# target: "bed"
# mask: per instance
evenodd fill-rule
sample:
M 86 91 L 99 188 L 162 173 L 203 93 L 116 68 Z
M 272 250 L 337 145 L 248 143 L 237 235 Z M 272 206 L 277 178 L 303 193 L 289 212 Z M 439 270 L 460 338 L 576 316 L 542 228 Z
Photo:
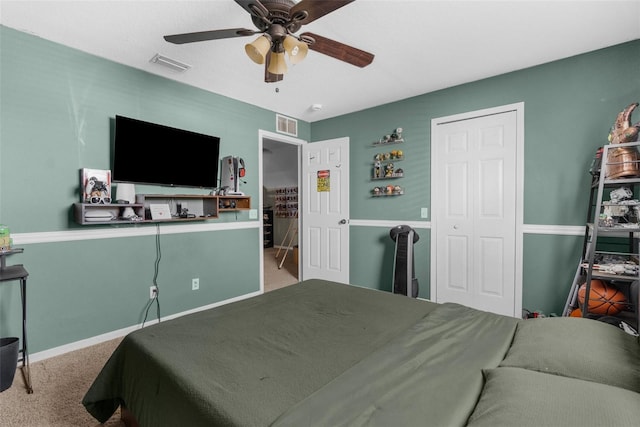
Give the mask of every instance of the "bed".
M 126 335 L 83 398 L 83 404 L 91 415 L 103 423 L 121 406 L 128 425 L 153 426 L 446 426 L 637 425 L 640 419 L 640 344 L 637 338 L 607 323 L 581 318 L 556 318 L 524 320 L 501 316 L 450 303 L 439 304 L 381 291 L 313 279 L 262 295 L 153 325 Z

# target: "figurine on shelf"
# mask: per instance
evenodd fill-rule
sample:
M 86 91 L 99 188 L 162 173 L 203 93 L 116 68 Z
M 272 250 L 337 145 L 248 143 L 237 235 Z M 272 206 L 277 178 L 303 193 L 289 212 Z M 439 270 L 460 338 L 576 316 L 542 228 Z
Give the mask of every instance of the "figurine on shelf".
M 372 191 L 374 196 L 379 196 L 380 194 L 380 189 L 379 187 L 375 187 Z
M 395 186 L 394 187 L 394 193 L 397 194 L 401 194 L 403 193 L 402 188 L 401 186 L 397 185 Z
M 374 178 L 380 178 L 381 176 L 381 162 L 378 160 L 376 160 L 374 164 Z
M 626 143 L 636 142 L 638 139 L 640 128 L 640 121 L 632 126 L 630 121 L 631 115 L 634 109 L 640 104 L 636 102 L 631 104 L 618 114 L 617 118 L 608 135 L 608 139 L 611 144 Z
M 89 202 L 93 204 L 108 204 L 112 201 L 109 196 L 109 190 L 107 186 L 104 181 L 97 180 L 97 178 L 92 176 L 88 180 L 84 191 L 90 195 Z
M 386 194 L 389 195 L 393 195 L 394 189 L 395 188 L 394 186 L 390 184 L 391 185 L 387 185 L 386 190 Z
M 394 173 L 394 167 L 393 163 L 388 163 L 385 167 L 385 177 L 392 177 Z
M 621 187 L 611 191 L 610 194 L 610 200 L 612 203 L 619 204 L 623 201 L 632 199 L 633 193 L 628 187 Z
M 403 176 L 403 169 L 399 168 L 395 171 L 394 176 L 400 177 Z
M 392 134 L 384 135 L 381 139 L 376 142 L 374 142 L 374 145 L 378 145 L 391 144 L 397 142 L 402 142 L 402 133 L 403 129 L 399 127 L 392 132 Z

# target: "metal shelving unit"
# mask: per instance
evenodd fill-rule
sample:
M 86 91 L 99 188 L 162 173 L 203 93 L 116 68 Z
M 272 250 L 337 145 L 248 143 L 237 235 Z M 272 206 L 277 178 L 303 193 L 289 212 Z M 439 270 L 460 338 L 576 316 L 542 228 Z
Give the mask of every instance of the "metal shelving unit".
M 640 188 L 640 156 L 638 149 L 640 142 L 620 144 L 611 144 L 604 147 L 599 175 L 594 175 L 592 182 L 583 249 L 582 258 L 578 265 L 563 314 L 569 317 L 574 310 L 581 309 L 581 317 L 591 317 L 612 316 L 623 320 L 637 330 L 640 323 L 640 317 L 638 289 L 640 285 L 640 238 L 640 201 L 628 198 L 621 200 L 603 200 L 606 191 L 619 189 L 637 196 Z M 591 292 L 593 280 L 601 280 L 621 291 L 625 296 L 627 302 L 620 304 L 621 311 L 611 314 L 593 313 L 588 301 L 606 301 L 595 296 L 595 292 Z M 578 296 L 580 288 L 584 284 L 585 303 L 580 304 Z

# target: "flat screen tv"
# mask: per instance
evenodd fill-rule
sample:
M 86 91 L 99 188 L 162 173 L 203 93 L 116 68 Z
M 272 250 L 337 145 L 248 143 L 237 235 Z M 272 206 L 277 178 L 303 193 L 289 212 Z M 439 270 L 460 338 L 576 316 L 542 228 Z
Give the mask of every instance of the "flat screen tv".
M 220 138 L 213 136 L 116 115 L 115 120 L 115 133 L 112 160 L 112 178 L 114 182 L 121 182 L 181 187 L 217 188 L 218 178 Z

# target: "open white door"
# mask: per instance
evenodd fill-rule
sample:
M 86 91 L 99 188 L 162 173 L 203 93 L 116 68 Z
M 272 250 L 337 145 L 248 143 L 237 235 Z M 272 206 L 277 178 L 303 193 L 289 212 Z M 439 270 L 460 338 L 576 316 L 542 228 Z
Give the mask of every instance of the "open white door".
M 349 137 L 335 139 L 302 145 L 302 205 L 300 206 L 302 219 L 302 247 L 301 256 L 303 280 L 317 278 L 344 283 L 349 283 Z

